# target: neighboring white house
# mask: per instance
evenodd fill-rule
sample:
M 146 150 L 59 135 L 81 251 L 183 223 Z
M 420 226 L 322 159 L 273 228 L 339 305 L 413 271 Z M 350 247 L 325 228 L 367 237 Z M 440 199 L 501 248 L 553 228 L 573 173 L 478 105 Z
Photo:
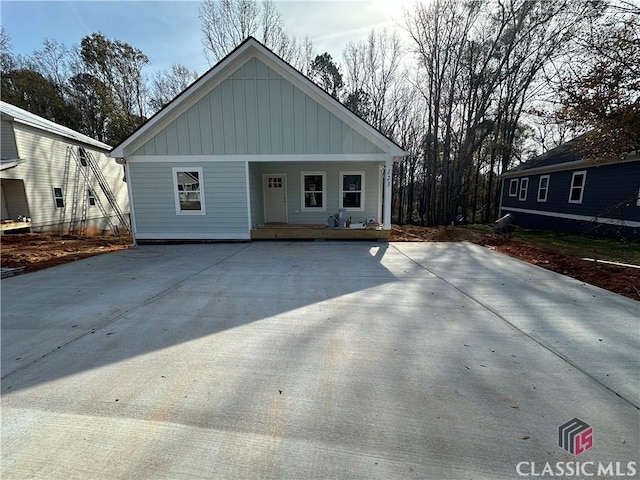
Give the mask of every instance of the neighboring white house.
M 21 229 L 37 232 L 50 231 L 61 233 L 93 234 L 111 230 L 129 229 L 129 218 L 128 195 L 122 166 L 116 164 L 106 156 L 111 147 L 82 134 L 4 102 L 0 102 L 1 120 L 0 176 L 1 180 L 2 221 L 1 227 L 3 232 Z
M 328 218 L 343 208 L 354 223 L 375 219 L 388 231 L 391 227 L 391 179 L 393 162 L 407 155 L 399 146 L 362 120 L 251 36 L 108 154 L 125 162 L 135 240 L 250 240 L 252 231 L 268 223 L 309 224 L 327 224 Z

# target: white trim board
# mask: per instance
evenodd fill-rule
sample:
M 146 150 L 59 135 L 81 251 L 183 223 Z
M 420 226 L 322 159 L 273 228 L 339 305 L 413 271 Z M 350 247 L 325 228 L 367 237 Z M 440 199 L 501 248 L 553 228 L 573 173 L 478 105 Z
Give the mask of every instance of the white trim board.
M 139 155 L 127 157 L 127 162 L 148 163 L 171 163 L 194 162 L 308 162 L 375 162 L 380 163 L 385 162 L 392 158 L 396 161 L 400 157 L 391 157 L 385 154 L 287 154 L 281 155 L 275 154 L 263 155 L 252 155 L 247 155 L 149 155 L 145 156 Z
M 250 170 L 249 166 L 248 161 L 245 161 L 245 184 L 246 192 L 247 214 L 247 220 L 249 231 L 252 229 L 252 214 L 251 195 L 250 174 Z
M 630 155 L 629 157 L 618 161 L 598 164 L 599 163 L 588 163 L 583 160 L 578 160 L 570 162 L 555 164 L 547 166 L 535 167 L 527 169 L 515 170 L 504 173 L 499 177 L 503 179 L 518 178 L 525 176 L 542 174 L 547 173 L 552 173 L 569 170 L 595 168 L 640 161 L 640 158 L 634 155 Z
M 138 233 L 136 236 L 136 240 L 250 240 L 250 233 L 242 234 L 215 234 L 207 233 L 203 234 L 189 233 L 180 233 L 178 234 L 150 232 L 146 233 Z
M 640 228 L 640 221 L 628 221 L 604 217 L 599 217 L 583 215 L 569 214 L 554 212 L 520 208 L 514 207 L 510 207 L 501 205 L 500 210 L 503 211 L 510 211 L 518 213 L 522 213 L 545 216 L 556 218 L 561 218 L 565 219 L 605 224 Z

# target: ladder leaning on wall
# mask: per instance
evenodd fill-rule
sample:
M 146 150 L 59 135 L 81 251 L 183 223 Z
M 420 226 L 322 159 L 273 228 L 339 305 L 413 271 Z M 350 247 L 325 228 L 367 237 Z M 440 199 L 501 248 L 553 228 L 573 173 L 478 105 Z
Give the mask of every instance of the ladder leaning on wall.
M 115 234 L 118 235 L 122 226 L 128 233 L 132 231 L 128 220 L 120 208 L 116 198 L 105 177 L 102 171 L 91 153 L 82 147 L 73 147 L 69 146 L 67 149 L 67 163 L 72 157 L 75 161 L 77 170 L 80 171 L 84 179 L 85 187 L 85 192 L 94 192 L 95 203 Z M 92 184 L 92 180 L 89 169 L 97 181 L 100 188 L 112 209 L 119 222 L 120 226 L 115 223 L 114 222 L 102 203 L 99 196 L 95 194 Z M 75 207 L 70 226 L 72 228 L 77 220 L 75 217 Z M 86 221 L 86 204 L 83 208 L 82 222 Z

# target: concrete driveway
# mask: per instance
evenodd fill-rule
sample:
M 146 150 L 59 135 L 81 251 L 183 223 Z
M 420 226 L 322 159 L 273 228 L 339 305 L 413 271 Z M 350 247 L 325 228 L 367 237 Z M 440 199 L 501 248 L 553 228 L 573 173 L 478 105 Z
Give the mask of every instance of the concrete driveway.
M 581 474 L 637 474 L 640 446 L 640 303 L 467 243 L 255 243 L 145 246 L 2 280 L 2 478 L 60 479 L 365 478 L 499 479 L 541 475 L 544 468 L 582 468 Z M 593 447 L 577 456 L 558 447 L 558 427 L 576 417 L 593 427 Z

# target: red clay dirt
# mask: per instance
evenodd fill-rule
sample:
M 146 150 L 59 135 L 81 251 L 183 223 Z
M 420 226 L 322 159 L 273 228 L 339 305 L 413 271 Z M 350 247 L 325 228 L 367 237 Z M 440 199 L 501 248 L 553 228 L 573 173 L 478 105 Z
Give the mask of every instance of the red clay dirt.
M 6 268 L 17 268 L 24 267 L 24 271 L 34 271 L 105 253 L 129 248 L 132 244 L 132 237 L 128 235 L 91 236 L 85 237 L 70 235 L 38 234 L 17 234 L 13 235 L 2 235 L 0 249 L 1 267 Z
M 575 278 L 636 300 L 640 300 L 640 269 L 629 268 L 590 262 L 527 244 L 519 240 L 498 235 L 481 233 L 467 229 L 454 227 L 422 227 L 408 225 L 400 227 L 394 226 L 390 240 L 395 242 L 412 241 L 469 241 L 553 271 Z M 115 236 L 101 236 L 81 237 L 68 235 L 36 234 L 2 235 L 0 249 L 1 267 L 25 267 L 23 271 L 33 271 L 74 261 L 96 255 L 128 248 L 132 245 L 132 239 L 129 235 Z

